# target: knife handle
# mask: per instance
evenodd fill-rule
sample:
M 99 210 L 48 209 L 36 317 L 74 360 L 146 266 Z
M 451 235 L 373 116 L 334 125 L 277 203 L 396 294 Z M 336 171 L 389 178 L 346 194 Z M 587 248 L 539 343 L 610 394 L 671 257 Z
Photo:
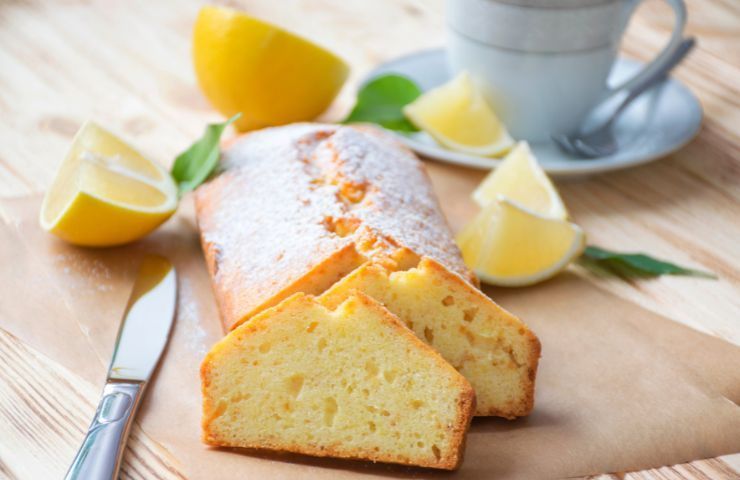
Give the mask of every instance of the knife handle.
M 129 432 L 145 386 L 143 382 L 109 382 L 104 387 L 103 394 L 84 441 L 66 475 L 64 480 L 116 480 Z

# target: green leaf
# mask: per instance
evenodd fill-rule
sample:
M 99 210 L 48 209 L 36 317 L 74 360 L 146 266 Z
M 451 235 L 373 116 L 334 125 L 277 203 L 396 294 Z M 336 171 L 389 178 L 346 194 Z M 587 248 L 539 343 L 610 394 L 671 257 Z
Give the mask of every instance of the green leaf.
M 241 116 L 241 112 L 222 123 L 208 124 L 202 137 L 176 158 L 171 170 L 171 174 L 178 186 L 179 195 L 195 189 L 209 177 L 218 164 L 220 156 L 220 139 L 224 130 Z
M 641 278 L 654 277 L 662 275 L 682 275 L 717 279 L 716 274 L 687 268 L 654 258 L 642 253 L 623 253 L 611 251 L 594 246 L 588 246 L 578 261 L 580 265 L 599 275 L 614 275 L 624 278 Z
M 420 89 L 411 79 L 395 74 L 388 74 L 374 79 L 362 87 L 358 94 L 356 103 L 349 115 L 341 123 L 366 122 L 378 124 L 388 129 L 407 132 L 419 131 L 403 114 L 402 108 L 413 101 L 422 93 Z

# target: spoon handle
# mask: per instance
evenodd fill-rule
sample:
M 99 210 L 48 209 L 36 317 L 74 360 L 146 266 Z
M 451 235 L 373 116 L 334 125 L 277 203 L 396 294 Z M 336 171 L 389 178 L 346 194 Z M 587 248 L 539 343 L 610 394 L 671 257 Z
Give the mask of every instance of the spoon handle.
M 689 37 L 681 42 L 679 46 L 667 60 L 665 64 L 651 75 L 643 79 L 631 87 L 624 98 L 614 107 L 614 111 L 608 117 L 603 125 L 610 125 L 632 101 L 643 93 L 659 83 L 664 81 L 670 71 L 685 58 L 695 45 L 696 41 L 694 37 Z
M 662 82 L 667 76 L 670 71 L 683 60 L 688 53 L 692 50 L 696 43 L 695 37 L 689 37 L 682 42 L 677 49 L 662 68 L 656 70 L 655 74 L 648 77 L 643 81 L 637 83 L 630 89 L 629 94 L 625 100 L 629 99 L 633 99 L 651 88 L 658 83 Z

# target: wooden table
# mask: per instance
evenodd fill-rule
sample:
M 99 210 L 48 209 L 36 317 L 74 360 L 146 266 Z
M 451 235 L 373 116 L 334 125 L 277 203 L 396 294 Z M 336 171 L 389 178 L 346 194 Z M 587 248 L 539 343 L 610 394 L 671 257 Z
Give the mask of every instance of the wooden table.
M 205 121 L 217 119 L 195 85 L 189 54 L 191 26 L 201 2 L 102 1 L 0 1 L 0 196 L 13 196 L 42 191 L 49 183 L 74 132 L 90 116 L 124 134 L 149 155 L 167 163 L 201 132 Z M 740 4 L 733 0 L 690 0 L 688 33 L 698 36 L 698 47 L 675 74 L 699 96 L 705 112 L 704 125 L 698 137 L 680 151 L 656 163 L 622 172 L 558 183 L 573 216 L 587 230 L 593 243 L 621 250 L 639 250 L 718 273 L 719 282 L 675 277 L 637 283 L 592 278 L 599 286 L 688 325 L 740 344 L 740 136 Z M 78 378 L 0 329 L 0 359 L 5 366 L 0 373 L 0 478 L 50 478 L 44 474 L 60 471 L 72 457 L 98 394 L 87 386 L 77 385 L 78 392 L 48 396 L 44 392 L 65 392 Z M 336 1 L 322 0 L 253 0 L 230 2 L 328 45 L 353 64 L 352 80 L 325 118 L 337 119 L 349 109 L 358 79 L 378 62 L 422 48 L 443 44 L 442 1 L 414 0 Z M 644 60 L 652 56 L 667 37 L 673 23 L 670 12 L 663 2 L 652 0 L 641 7 L 627 34 L 624 54 Z M 124 478 L 184 478 L 165 450 L 137 429 L 127 455 Z M 740 454 L 647 471 L 594 477 L 659 479 L 740 478 Z M 64 424 L 67 428 L 51 431 L 43 425 Z M 24 423 L 10 421 L 23 416 L 34 419 Z M 430 169 L 450 168 L 430 163 Z M 458 218 L 451 218 L 454 227 L 460 227 Z M 32 369 L 35 377 L 23 374 Z

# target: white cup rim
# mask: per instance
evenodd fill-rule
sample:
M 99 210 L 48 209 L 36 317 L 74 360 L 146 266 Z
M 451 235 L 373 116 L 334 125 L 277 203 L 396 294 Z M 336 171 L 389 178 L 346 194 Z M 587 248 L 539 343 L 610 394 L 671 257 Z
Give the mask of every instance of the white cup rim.
M 448 0 L 446 19 L 448 28 L 456 33 L 481 44 L 518 51 L 537 53 L 554 53 L 584 51 L 599 49 L 618 44 L 623 28 L 620 18 L 624 16 L 626 0 L 611 0 L 571 9 L 555 8 L 536 8 L 524 7 L 497 0 Z
M 486 0 L 492 3 L 498 3 L 505 4 L 516 7 L 533 9 L 554 10 L 575 9 L 595 7 L 610 3 L 623 2 L 627 0 Z

